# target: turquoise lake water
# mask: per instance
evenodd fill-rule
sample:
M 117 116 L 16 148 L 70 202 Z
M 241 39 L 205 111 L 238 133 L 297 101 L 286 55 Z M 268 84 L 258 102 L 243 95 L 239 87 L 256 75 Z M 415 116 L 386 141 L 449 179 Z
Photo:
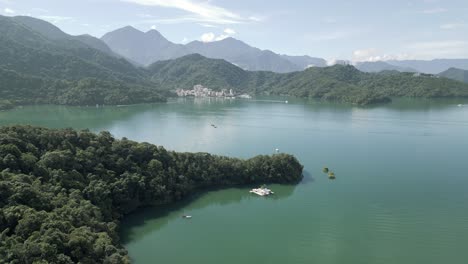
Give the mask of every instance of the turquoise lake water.
M 365 108 L 346 105 L 280 98 L 265 98 L 261 100 L 175 99 L 164 104 L 96 108 L 92 107 L 30 106 L 0 113 L 0 125 L 15 124 L 30 124 L 51 127 L 88 128 L 93 131 L 108 130 L 115 136 L 162 145 L 171 150 L 212 153 L 246 158 L 261 154 L 273 154 L 276 148 L 283 152 L 294 154 L 305 166 L 305 180 L 295 186 L 269 185 L 276 194 L 270 197 L 257 197 L 249 194 L 247 188 L 235 188 L 205 192 L 181 203 L 161 208 L 145 208 L 127 217 L 122 222 L 122 240 L 134 263 L 272 263 L 336 263 L 359 264 L 431 263 L 465 264 L 468 260 L 468 117 L 468 102 L 457 100 L 398 100 L 391 104 Z M 336 173 L 337 179 L 331 182 L 321 171 L 325 165 Z M 185 214 L 193 215 L 190 220 L 180 218 Z

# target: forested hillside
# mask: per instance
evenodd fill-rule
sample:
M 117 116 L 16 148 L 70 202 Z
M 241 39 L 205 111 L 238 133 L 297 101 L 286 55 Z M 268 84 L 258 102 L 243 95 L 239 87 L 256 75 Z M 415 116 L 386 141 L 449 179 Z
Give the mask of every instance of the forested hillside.
M 457 81 L 426 74 L 401 73 L 394 71 L 387 71 L 379 73 L 364 73 L 349 65 L 337 65 L 330 67 L 312 67 L 303 71 L 282 74 L 263 71 L 246 71 L 235 65 L 220 59 L 209 59 L 197 54 L 188 55 L 178 59 L 158 62 L 151 65 L 147 68 L 139 68 L 112 53 L 101 40 L 88 36 L 70 36 L 48 22 L 26 17 L 0 17 L 0 110 L 10 108 L 16 104 L 50 103 L 55 104 L 80 105 L 109 104 L 129 104 L 164 101 L 169 92 L 179 88 L 190 89 L 198 83 L 216 90 L 223 89 L 232 89 L 239 93 L 285 95 L 326 100 L 364 105 L 391 101 L 391 97 L 468 97 L 468 85 Z
M 1 98 L 15 104 L 41 103 L 78 104 L 82 105 L 99 103 L 112 104 L 125 104 L 164 100 L 164 98 L 154 85 L 147 80 L 145 71 L 134 67 L 129 62 L 93 48 L 85 43 L 70 37 L 62 37 L 67 35 L 52 25 L 40 20 L 12 18 L 0 16 L 0 92 Z M 39 23 L 36 27 L 41 29 L 42 34 L 31 28 L 34 23 Z M 29 23 L 22 24 L 25 20 Z
M 315 67 L 299 72 L 281 74 L 270 72 L 253 72 L 245 71 L 234 65 L 222 60 L 209 59 L 196 54 L 186 56 L 179 59 L 159 62 L 149 66 L 148 70 L 153 75 L 152 80 L 165 89 L 174 89 L 179 88 L 188 89 L 198 83 L 213 89 L 233 89 L 238 92 L 242 92 L 254 94 L 267 94 L 286 95 L 358 104 L 363 105 L 390 101 L 392 97 L 425 97 L 429 98 L 446 97 L 468 97 L 468 85 L 456 81 L 425 74 L 403 73 L 392 71 L 377 73 L 364 73 L 349 65 L 337 65 L 323 68 Z
M 145 143 L 138 143 L 126 139 L 116 140 L 107 131 L 96 134 L 86 131 L 75 131 L 70 129 L 56 130 L 26 126 L 0 127 L 0 262 L 25 263 L 129 263 L 126 251 L 121 247 L 118 236 L 119 218 L 142 206 L 156 206 L 177 201 L 205 187 L 217 187 L 258 183 L 294 183 L 302 179 L 302 165 L 292 156 L 284 154 L 269 156 L 259 156 L 246 160 L 216 156 L 205 153 L 180 153 L 168 151 L 161 147 Z

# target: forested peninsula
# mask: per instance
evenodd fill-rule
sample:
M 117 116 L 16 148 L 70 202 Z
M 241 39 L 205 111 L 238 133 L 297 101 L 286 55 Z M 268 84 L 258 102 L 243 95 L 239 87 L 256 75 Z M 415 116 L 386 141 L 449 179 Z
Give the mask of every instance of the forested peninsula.
M 118 230 L 121 217 L 141 207 L 157 206 L 180 200 L 203 188 L 265 183 L 295 183 L 301 180 L 303 167 L 294 156 L 283 154 L 269 156 L 258 156 L 246 160 L 212 155 L 205 153 L 178 153 L 147 143 L 138 143 L 124 138 L 120 140 L 114 138 L 109 132 L 93 133 L 87 130 L 77 131 L 70 129 L 50 129 L 27 126 L 0 127 L 0 263 L 128 263 L 129 259 L 126 251 L 119 242 Z

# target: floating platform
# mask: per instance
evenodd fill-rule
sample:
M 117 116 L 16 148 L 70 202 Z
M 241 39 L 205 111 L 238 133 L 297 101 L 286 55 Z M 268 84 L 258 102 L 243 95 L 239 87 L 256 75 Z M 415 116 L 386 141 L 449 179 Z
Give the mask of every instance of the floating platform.
M 257 188 L 250 190 L 250 193 L 252 193 L 256 194 L 260 196 L 266 196 L 274 194 L 274 192 L 267 188 Z

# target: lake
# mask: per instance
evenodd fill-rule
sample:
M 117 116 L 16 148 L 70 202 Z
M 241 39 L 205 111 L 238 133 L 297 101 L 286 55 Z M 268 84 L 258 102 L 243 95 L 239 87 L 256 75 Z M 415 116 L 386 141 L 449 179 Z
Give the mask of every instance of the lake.
M 283 152 L 294 154 L 305 167 L 305 180 L 297 185 L 269 185 L 276 195 L 268 197 L 257 197 L 248 193 L 249 188 L 235 188 L 203 192 L 181 203 L 161 208 L 145 208 L 123 219 L 121 232 L 122 240 L 134 263 L 268 263 L 339 263 L 356 264 L 435 263 L 465 264 L 468 258 L 468 104 L 467 100 L 399 100 L 387 105 L 363 108 L 348 105 L 279 98 L 263 98 L 259 100 L 174 99 L 165 104 L 140 105 L 121 107 L 100 107 L 28 106 L 0 113 L 0 125 L 13 124 L 30 124 L 56 128 L 60 127 L 87 128 L 93 131 L 108 130 L 115 136 L 162 145 L 171 150 L 211 153 L 246 158 L 259 154 L 273 154 L 276 148 Z M 335 172 L 337 179 L 331 182 L 321 170 L 325 165 Z M 192 219 L 182 219 L 183 214 L 192 215 Z

